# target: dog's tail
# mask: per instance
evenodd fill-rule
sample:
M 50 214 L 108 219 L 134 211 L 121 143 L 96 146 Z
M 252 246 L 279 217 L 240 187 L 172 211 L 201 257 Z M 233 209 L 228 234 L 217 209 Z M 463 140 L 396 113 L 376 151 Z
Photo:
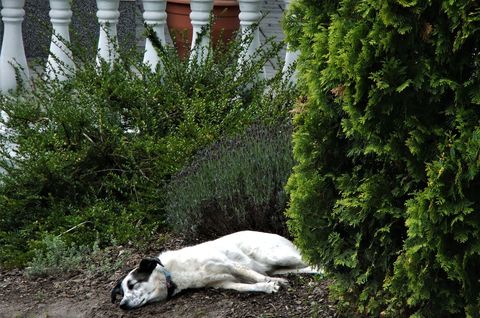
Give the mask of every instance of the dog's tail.
M 283 268 L 275 270 L 272 274 L 275 275 L 296 274 L 324 274 L 324 273 L 323 269 L 317 267 L 305 266 L 307 267 L 295 268 Z

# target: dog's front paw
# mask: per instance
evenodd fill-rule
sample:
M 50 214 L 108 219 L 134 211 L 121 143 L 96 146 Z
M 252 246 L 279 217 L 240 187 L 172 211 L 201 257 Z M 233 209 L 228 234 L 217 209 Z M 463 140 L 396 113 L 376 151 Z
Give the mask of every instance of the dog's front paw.
M 279 291 L 281 286 L 279 282 L 274 281 L 270 281 L 270 282 L 265 283 L 265 292 L 268 293 L 275 293 Z
M 269 281 L 276 282 L 282 286 L 289 286 L 289 282 L 288 280 L 284 278 L 275 277 L 271 277 L 270 276 Z

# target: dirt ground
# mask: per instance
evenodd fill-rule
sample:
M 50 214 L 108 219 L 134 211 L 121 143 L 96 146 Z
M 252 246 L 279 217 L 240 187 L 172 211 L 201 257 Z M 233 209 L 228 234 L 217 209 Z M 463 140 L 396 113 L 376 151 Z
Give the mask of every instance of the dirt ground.
M 117 304 L 110 303 L 110 291 L 118 278 L 130 268 L 135 266 L 144 255 L 153 255 L 153 251 L 144 251 L 143 254 L 131 254 L 126 262 L 114 272 L 102 271 L 95 273 L 78 272 L 74 274 L 62 275 L 31 279 L 26 277 L 21 270 L 0 271 L 0 318 L 33 317 L 51 318 L 116 317 L 167 317 L 171 318 L 196 317 L 228 318 L 239 317 L 336 317 L 334 306 L 328 299 L 328 281 L 309 275 L 287 275 L 291 287 L 284 288 L 275 294 L 245 293 L 223 290 L 205 289 L 185 291 L 167 302 L 151 304 L 139 309 L 128 311 L 121 310 Z M 168 248 L 186 245 L 180 240 L 173 239 L 166 243 Z M 119 250 L 110 251 L 112 255 L 125 252 L 120 246 Z

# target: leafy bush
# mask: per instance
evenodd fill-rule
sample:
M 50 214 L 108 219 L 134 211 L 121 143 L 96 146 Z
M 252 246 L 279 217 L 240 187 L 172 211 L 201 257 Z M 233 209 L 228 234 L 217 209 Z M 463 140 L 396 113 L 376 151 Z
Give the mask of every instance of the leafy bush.
M 196 156 L 192 163 L 175 176 L 170 183 L 166 211 L 168 219 L 176 231 L 194 237 L 213 238 L 240 230 L 251 229 L 286 234 L 284 212 L 287 202 L 284 186 L 293 165 L 293 157 L 291 153 L 291 129 L 287 124 L 277 127 L 253 127 L 243 134 L 232 139 L 224 139 L 202 151 Z
M 301 0 L 294 3 L 285 24 L 289 39 L 301 50 L 299 82 L 305 82 L 303 90 L 309 98 L 296 106 L 294 154 L 298 162 L 288 183 L 291 199 L 289 224 L 298 244 L 309 259 L 327 269 L 336 278 L 335 292 L 341 306 L 364 316 L 419 317 L 476 317 L 480 311 L 478 266 L 480 262 L 479 166 L 480 142 L 479 136 L 480 72 L 480 11 L 477 1 L 317 1 Z
M 257 77 L 266 60 L 278 54 L 281 46 L 273 42 L 261 48 L 253 59 L 239 66 L 238 58 L 245 43 L 238 41 L 221 54 L 209 53 L 204 63 L 181 61 L 174 50 L 168 47 L 158 47 L 163 66 L 155 72 L 141 62 L 142 56 L 132 51 L 120 52 L 120 58 L 112 65 L 105 63 L 98 67 L 88 53 L 82 54 L 75 52 L 77 70 L 75 75 L 66 82 L 35 80 L 33 90 L 1 97 L 0 106 L 2 117 L 0 123 L 8 132 L 0 136 L 0 168 L 6 172 L 0 175 L 0 265 L 22 265 L 31 258 L 36 242 L 49 233 L 56 234 L 67 232 L 62 238 L 67 242 L 93 243 L 97 238 L 101 247 L 115 241 L 121 243 L 151 235 L 164 221 L 164 187 L 172 176 L 200 149 L 224 136 L 242 131 L 253 123 L 262 122 L 268 123 L 286 119 L 295 95 L 281 80 L 281 74 L 267 80 Z

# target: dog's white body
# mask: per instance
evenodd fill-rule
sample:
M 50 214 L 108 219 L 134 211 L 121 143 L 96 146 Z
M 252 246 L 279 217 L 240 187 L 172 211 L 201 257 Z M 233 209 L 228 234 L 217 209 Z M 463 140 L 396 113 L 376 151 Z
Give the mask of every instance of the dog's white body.
M 121 308 L 129 309 L 142 306 L 147 303 L 167 298 L 167 281 L 171 275 L 171 280 L 175 285 L 172 295 L 176 294 L 184 289 L 210 287 L 228 289 L 232 289 L 243 292 L 258 292 L 273 293 L 278 291 L 281 285 L 287 283 L 286 279 L 269 276 L 288 273 L 317 273 L 318 271 L 308 266 L 304 263 L 298 250 L 289 240 L 278 235 L 260 232 L 248 231 L 242 231 L 225 236 L 215 240 L 177 250 L 167 251 L 159 255 L 157 263 L 148 265 L 149 261 L 143 260 L 139 268 L 131 271 L 119 284 L 116 288 L 122 289 L 112 291 L 112 301 L 114 301 L 114 292 L 122 294 Z

